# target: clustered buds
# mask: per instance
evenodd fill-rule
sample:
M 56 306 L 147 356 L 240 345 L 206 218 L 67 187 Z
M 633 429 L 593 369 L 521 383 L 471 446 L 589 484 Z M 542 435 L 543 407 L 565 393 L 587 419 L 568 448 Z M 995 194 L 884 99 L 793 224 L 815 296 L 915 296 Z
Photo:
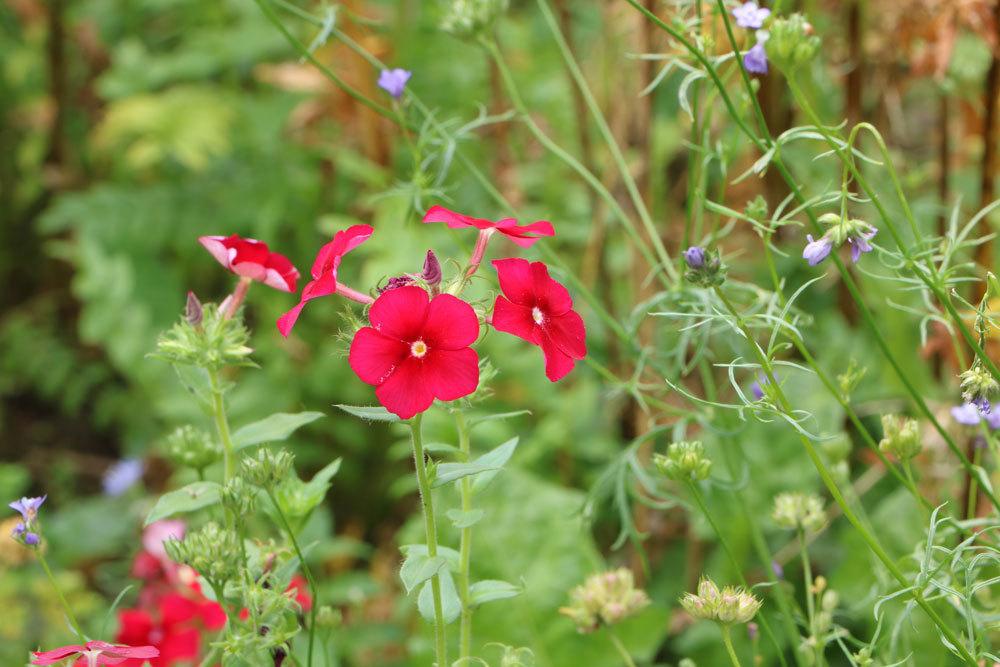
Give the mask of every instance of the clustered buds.
M 962 395 L 965 402 L 975 405 L 982 414 L 989 414 L 991 398 L 1000 390 L 1000 386 L 987 369 L 982 366 L 978 361 L 971 368 L 960 375 Z
M 490 30 L 499 17 L 508 10 L 508 0 L 453 0 L 447 9 L 441 23 L 442 30 L 457 37 L 464 39 L 473 38 Z
M 704 454 L 704 448 L 701 442 L 697 441 L 690 442 L 677 442 L 670 445 L 666 455 L 658 454 L 654 455 L 654 463 L 661 473 L 672 479 L 680 481 L 702 481 L 708 478 L 712 463 Z
M 21 514 L 22 520 L 15 525 L 11 536 L 20 543 L 28 547 L 37 548 L 41 542 L 40 531 L 40 524 L 38 518 L 38 510 L 48 496 L 40 497 L 23 497 L 19 500 L 9 503 L 9 507 Z
M 158 339 L 156 356 L 169 362 L 196 366 L 214 371 L 229 365 L 248 365 L 252 349 L 248 347 L 249 333 L 240 318 L 227 318 L 220 308 L 212 304 L 195 307 L 189 298 L 184 317 Z
M 918 423 L 915 419 L 902 417 L 897 415 L 884 415 L 881 420 L 883 429 L 883 437 L 879 444 L 879 449 L 884 453 L 893 455 L 901 461 L 906 461 L 919 453 L 922 447 Z
M 775 498 L 772 516 L 775 522 L 783 528 L 813 532 L 819 531 L 826 524 L 826 516 L 823 509 L 823 503 L 820 497 L 814 494 L 794 493 L 781 493 Z
M 785 72 L 790 73 L 812 61 L 818 53 L 821 43 L 819 38 L 813 34 L 813 28 L 801 14 L 796 13 L 786 18 L 778 18 L 772 21 L 769 27 L 769 37 L 767 43 L 767 52 L 770 59 L 777 67 Z
M 726 268 L 723 264 L 718 249 L 709 251 L 699 246 L 693 246 L 685 250 L 683 255 L 688 268 L 684 276 L 687 281 L 705 288 L 719 286 L 725 281 L 726 273 Z
M 687 593 L 680 600 L 681 604 L 687 612 L 696 618 L 714 621 L 724 625 L 743 624 L 753 620 L 762 605 L 762 601 L 745 589 L 728 586 L 720 590 L 716 584 L 707 578 L 703 578 L 698 585 L 697 594 Z
M 218 584 L 237 579 L 243 564 L 243 559 L 238 536 L 235 531 L 222 527 L 211 521 L 198 531 L 189 533 L 181 540 L 171 538 L 165 541 L 163 545 L 168 555 L 174 562 L 191 567 L 207 580 Z
M 292 467 L 293 457 L 289 452 L 282 450 L 275 452 L 265 448 L 260 448 L 257 452 L 255 457 L 246 457 L 241 461 L 243 477 L 251 484 L 266 489 L 273 489 L 286 478 Z
M 238 517 L 250 515 L 254 510 L 258 491 L 241 477 L 235 476 L 227 481 L 221 491 L 221 500 L 224 507 Z
M 602 625 L 612 625 L 639 612 L 650 603 L 649 597 L 642 589 L 636 588 L 632 572 L 625 568 L 593 575 L 582 585 L 574 588 L 570 595 L 571 601 L 569 606 L 559 609 L 560 613 L 572 619 L 581 633 L 589 633 L 595 631 Z
M 803 257 L 811 265 L 815 265 L 823 261 L 833 249 L 839 248 L 846 243 L 850 246 L 852 262 L 856 263 L 862 254 L 870 252 L 874 249 L 869 242 L 877 233 L 877 228 L 862 220 L 846 218 L 834 213 L 827 213 L 818 217 L 818 222 L 829 229 L 818 239 L 813 239 L 812 235 L 807 235 L 808 243 L 803 251 Z
M 214 437 L 208 433 L 192 426 L 188 425 L 177 428 L 166 438 L 163 449 L 165 457 L 176 466 L 186 467 L 201 471 L 218 461 L 222 456 L 222 449 Z

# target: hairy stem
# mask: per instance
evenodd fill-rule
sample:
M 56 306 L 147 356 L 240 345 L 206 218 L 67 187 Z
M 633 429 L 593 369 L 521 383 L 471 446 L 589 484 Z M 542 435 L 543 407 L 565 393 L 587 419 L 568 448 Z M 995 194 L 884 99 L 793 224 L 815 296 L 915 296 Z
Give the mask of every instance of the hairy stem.
M 224 483 L 233 477 L 235 473 L 235 451 L 231 436 L 224 404 L 224 392 L 221 386 L 218 370 L 211 368 L 207 370 L 209 378 L 212 400 L 212 414 L 223 449 L 224 463 Z

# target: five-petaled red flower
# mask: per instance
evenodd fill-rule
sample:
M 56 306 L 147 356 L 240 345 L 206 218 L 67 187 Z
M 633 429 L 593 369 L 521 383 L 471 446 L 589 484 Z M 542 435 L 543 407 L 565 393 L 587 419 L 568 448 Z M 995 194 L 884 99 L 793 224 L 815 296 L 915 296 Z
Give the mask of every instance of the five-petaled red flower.
M 307 302 L 315 298 L 336 293 L 338 289 L 337 272 L 343 256 L 367 240 L 374 231 L 372 226 L 361 224 L 336 233 L 331 241 L 323 246 L 319 251 L 314 262 L 311 273 L 314 280 L 306 284 L 302 292 L 300 303 L 279 318 L 277 322 L 278 328 L 282 335 L 287 337 Z
M 476 390 L 479 380 L 478 355 L 469 347 L 479 336 L 479 320 L 472 307 L 467 303 L 449 294 L 440 294 L 431 299 L 424 289 L 414 286 L 405 286 L 384 292 L 372 305 L 369 312 L 370 326 L 361 328 L 355 335 L 349 352 L 349 364 L 361 380 L 376 387 L 375 393 L 381 404 L 402 419 L 408 419 L 430 407 L 434 400 L 451 401 L 470 394 Z
M 586 357 L 585 327 L 581 316 L 572 310 L 573 302 L 566 288 L 549 276 L 547 266 L 541 262 L 531 262 L 518 258 L 493 260 L 503 295 L 496 298 L 491 324 L 498 330 L 512 334 L 541 347 L 545 358 L 545 371 L 549 381 L 556 382 L 571 371 L 576 360 Z
M 266 243 L 252 239 L 245 239 L 235 234 L 228 237 L 218 236 L 201 236 L 199 241 L 223 266 L 237 275 L 261 282 L 276 289 L 287 292 L 295 292 L 299 273 L 290 261 L 282 255 L 270 251 Z
M 521 226 L 518 225 L 516 219 L 510 218 L 493 221 L 467 216 L 436 205 L 427 211 L 423 219 L 423 223 L 444 222 L 450 228 L 474 227 L 480 230 L 494 230 L 506 236 L 514 243 L 521 247 L 529 247 L 542 237 L 550 237 L 555 235 L 552 223 L 542 220 Z
M 138 646 L 116 645 L 101 641 L 90 641 L 83 645 L 70 645 L 44 652 L 33 652 L 31 664 L 36 665 L 52 665 L 71 657 L 79 657 L 82 665 L 86 667 L 92 667 L 98 665 L 118 665 L 129 659 L 134 659 L 142 661 L 158 657 L 160 652 L 153 646 Z
M 196 660 L 201 650 L 201 630 L 218 630 L 226 624 L 226 614 L 218 604 L 206 599 L 195 591 L 192 595 L 169 593 L 162 596 L 158 602 L 158 613 L 156 617 L 144 609 L 126 609 L 119 612 L 120 627 L 116 639 L 123 642 L 152 644 L 159 649 L 158 657 L 149 662 L 154 667 L 170 667 Z M 128 660 L 122 667 L 140 667 L 145 664 L 144 660 Z

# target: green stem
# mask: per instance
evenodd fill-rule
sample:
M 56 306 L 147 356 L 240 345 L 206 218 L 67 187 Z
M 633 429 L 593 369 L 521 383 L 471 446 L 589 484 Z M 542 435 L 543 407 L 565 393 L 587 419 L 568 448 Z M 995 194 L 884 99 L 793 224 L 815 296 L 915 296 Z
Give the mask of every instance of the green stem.
M 807 611 L 807 619 L 810 637 L 808 639 L 815 642 L 813 649 L 814 653 L 815 664 L 822 667 L 823 663 L 823 652 L 819 642 L 816 626 L 815 602 L 813 591 L 814 583 L 806 538 L 803 529 L 798 529 L 798 539 L 800 547 L 800 555 L 803 569 L 804 587 Z
M 38 561 L 42 567 L 51 585 L 55 591 L 68 620 L 73 630 L 82 644 L 86 643 L 87 639 L 60 587 L 57 582 L 40 548 L 36 548 L 35 553 Z
M 726 648 L 728 655 L 733 667 L 742 667 L 736 653 L 732 642 L 730 628 L 728 625 L 720 624 L 720 628 L 722 633 L 723 642 Z
M 473 610 L 471 605 L 470 588 L 470 578 L 472 526 L 466 526 L 461 529 L 460 548 L 459 593 L 462 605 L 460 624 L 460 645 L 459 660 L 460 664 L 466 664 L 471 654 L 472 620 Z M 471 454 L 469 430 L 463 413 L 459 409 L 455 415 L 462 461 L 468 464 Z M 467 516 L 472 511 L 472 493 L 471 476 L 461 478 L 460 484 L 461 506 L 463 514 Z
M 415 466 L 424 521 L 428 556 L 434 559 L 437 555 L 437 545 L 436 523 L 430 484 L 426 467 L 421 430 L 422 414 L 417 414 L 410 421 Z M 436 645 L 437 667 L 448 667 L 447 654 L 446 628 L 444 620 L 440 579 L 436 573 L 430 580 L 431 585 L 435 620 L 434 624 Z
M 316 622 L 316 613 L 319 606 L 318 589 L 311 570 L 300 548 L 296 535 L 273 493 L 272 489 L 268 487 L 266 492 L 292 544 L 295 553 L 300 562 L 304 574 L 309 585 L 312 598 L 312 605 L 310 610 L 309 633 L 307 664 L 311 667 L 313 659 L 314 642 Z
M 611 626 L 606 626 L 607 634 L 611 642 L 614 646 L 621 657 L 624 663 L 628 667 L 636 667 L 636 664 L 623 643 L 613 630 Z
M 223 484 L 235 475 L 235 453 L 224 405 L 224 393 L 221 387 L 217 369 L 207 369 L 212 397 L 212 412 L 218 434 L 223 447 L 224 465 Z

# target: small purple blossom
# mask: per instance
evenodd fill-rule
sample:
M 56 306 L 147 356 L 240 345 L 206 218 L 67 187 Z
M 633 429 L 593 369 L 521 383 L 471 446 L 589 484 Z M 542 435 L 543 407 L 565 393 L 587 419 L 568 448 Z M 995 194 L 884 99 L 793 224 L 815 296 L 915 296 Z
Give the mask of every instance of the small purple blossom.
M 764 75 L 768 73 L 768 61 L 765 46 L 763 41 L 759 41 L 757 44 L 743 54 L 743 63 L 746 70 L 751 73 Z
M 399 68 L 382 70 L 377 85 L 390 94 L 393 98 L 398 99 L 402 96 L 406 85 L 412 74 L 412 72 Z
M 102 480 L 104 493 L 109 496 L 116 497 L 122 495 L 130 488 L 140 481 L 144 473 L 145 467 L 144 462 L 140 459 L 131 458 L 122 460 L 115 463 L 106 470 Z
M 861 254 L 871 252 L 873 248 L 868 241 L 876 235 L 878 229 L 872 228 L 870 231 L 862 233 L 858 238 L 848 237 L 847 241 L 851 246 L 851 257 L 853 263 L 857 263 L 860 258 Z
M 20 500 L 9 503 L 9 507 L 20 513 L 27 524 L 31 524 L 37 516 L 38 510 L 48 496 L 32 497 L 34 498 L 22 497 Z
M 783 568 L 780 563 L 776 561 L 772 561 L 771 565 L 773 573 L 777 579 L 782 580 L 784 579 L 784 572 Z
M 991 430 L 995 430 L 1000 429 L 1000 411 L 996 410 L 991 410 L 985 417 L 985 421 L 986 421 Z
M 683 256 L 690 269 L 700 269 L 704 267 L 705 259 L 705 250 L 699 246 L 692 246 L 683 252 Z
M 24 543 L 29 546 L 36 546 L 40 543 L 40 538 L 38 534 L 31 532 L 29 532 L 24 535 Z
M 769 384 L 769 379 L 763 374 L 759 374 L 755 380 L 750 386 L 750 391 L 756 400 L 760 400 L 765 396 L 764 387 Z
M 972 403 L 965 403 L 960 406 L 952 407 L 950 411 L 952 416 L 958 423 L 969 426 L 974 426 L 979 424 L 981 418 L 978 407 Z
M 824 260 L 830 253 L 832 249 L 832 241 L 828 236 L 824 236 L 817 240 L 813 239 L 812 235 L 807 235 L 808 243 L 803 251 L 802 257 L 807 260 L 810 266 L 814 266 Z
M 15 526 L 12 532 L 12 536 L 16 539 L 20 538 L 24 534 L 27 529 L 23 522 L 18 522 Z
M 761 28 L 764 22 L 771 15 L 771 10 L 767 8 L 761 7 L 754 1 L 747 1 L 740 6 L 733 9 L 732 13 L 737 25 L 742 28 L 755 30 Z

